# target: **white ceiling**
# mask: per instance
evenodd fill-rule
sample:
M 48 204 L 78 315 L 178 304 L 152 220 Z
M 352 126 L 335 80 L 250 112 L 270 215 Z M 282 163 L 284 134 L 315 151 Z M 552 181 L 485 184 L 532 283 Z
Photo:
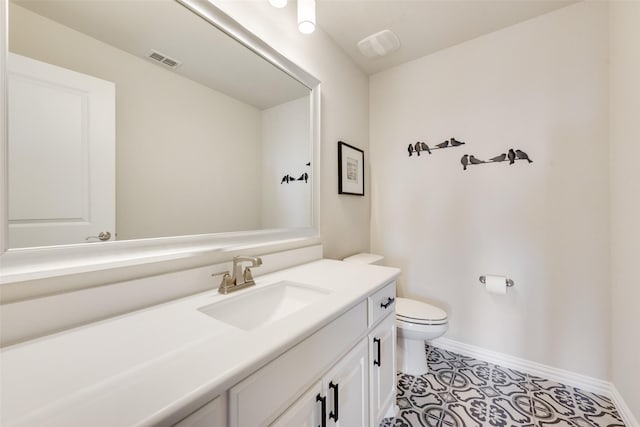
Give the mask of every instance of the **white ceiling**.
M 217 31 L 211 31 L 211 26 L 171 0 L 131 1 L 98 0 L 90 1 L 63 0 L 11 0 L 16 3 L 33 11 L 140 57 L 153 49 L 182 61 L 183 65 L 174 71 L 262 109 L 302 96 L 309 92 L 302 85 Z M 317 23 L 353 60 L 366 74 L 372 74 L 568 5 L 578 0 L 317 0 Z M 401 40 L 401 48 L 384 58 L 368 59 L 357 50 L 357 41 L 384 29 L 391 29 Z M 219 55 L 210 54 L 224 52 L 223 58 L 233 57 L 236 63 L 231 74 L 224 72 Z M 295 19 L 295 0 L 290 0 L 289 10 Z M 260 69 L 260 78 L 251 77 Z M 266 3 L 268 0 L 252 0 Z
M 373 74 L 457 44 L 555 10 L 576 2 L 576 0 L 368 0 L 317 0 L 317 25 L 323 30 L 368 74 Z M 384 29 L 390 29 L 399 37 L 401 44 L 400 49 L 382 58 L 368 59 L 358 51 L 357 42 L 366 37 Z

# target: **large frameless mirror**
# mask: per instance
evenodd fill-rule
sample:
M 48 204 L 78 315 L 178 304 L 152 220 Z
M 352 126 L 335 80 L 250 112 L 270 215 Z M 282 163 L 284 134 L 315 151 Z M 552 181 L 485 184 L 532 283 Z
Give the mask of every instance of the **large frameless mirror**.
M 84 244 L 99 245 L 104 242 L 271 229 L 293 230 L 313 227 L 314 125 L 313 79 L 293 76 L 228 35 L 191 9 L 214 10 L 206 2 L 161 0 L 147 1 L 10 0 L 8 18 L 7 99 L 8 199 L 8 249 Z

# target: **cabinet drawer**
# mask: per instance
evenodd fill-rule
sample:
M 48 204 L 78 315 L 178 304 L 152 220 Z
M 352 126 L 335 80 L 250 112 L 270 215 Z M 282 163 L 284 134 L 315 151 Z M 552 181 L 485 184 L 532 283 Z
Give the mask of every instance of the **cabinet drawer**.
M 362 302 L 323 328 L 230 389 L 229 394 L 229 427 L 252 427 L 265 426 L 271 422 L 307 388 L 321 377 L 322 373 L 344 353 L 367 329 L 367 317 L 366 301 Z
M 380 290 L 375 293 L 368 298 L 368 307 L 369 321 L 368 326 L 371 327 L 381 319 L 390 313 L 395 313 L 396 283 L 397 282 L 393 281 Z

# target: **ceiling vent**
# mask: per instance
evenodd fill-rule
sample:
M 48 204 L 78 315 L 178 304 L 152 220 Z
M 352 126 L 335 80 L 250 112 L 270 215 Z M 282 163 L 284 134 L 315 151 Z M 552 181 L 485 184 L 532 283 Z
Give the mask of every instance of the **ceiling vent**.
M 376 58 L 384 56 L 396 50 L 400 47 L 400 41 L 395 33 L 390 30 L 384 30 L 367 37 L 358 42 L 358 48 L 363 55 L 369 58 Z
M 147 53 L 147 57 L 169 68 L 174 69 L 179 68 L 182 64 L 181 62 L 173 58 L 167 56 L 155 50 L 151 50 Z

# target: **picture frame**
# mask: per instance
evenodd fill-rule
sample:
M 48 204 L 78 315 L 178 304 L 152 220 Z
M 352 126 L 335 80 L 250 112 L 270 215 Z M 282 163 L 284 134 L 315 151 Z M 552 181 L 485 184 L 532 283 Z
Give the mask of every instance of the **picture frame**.
M 338 177 L 339 179 L 338 194 L 365 196 L 364 170 L 364 151 L 342 141 L 338 141 Z

